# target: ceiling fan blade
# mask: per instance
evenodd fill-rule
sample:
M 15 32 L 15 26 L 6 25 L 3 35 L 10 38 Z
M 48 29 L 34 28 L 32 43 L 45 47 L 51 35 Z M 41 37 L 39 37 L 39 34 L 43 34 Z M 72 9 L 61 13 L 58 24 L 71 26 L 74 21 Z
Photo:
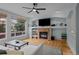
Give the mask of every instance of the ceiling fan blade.
M 36 8 L 36 10 L 46 10 L 46 8 Z
M 29 13 L 33 11 L 33 8 L 32 10 L 27 13 Z
M 31 9 L 33 8 L 25 7 L 21 7 L 27 9 Z
M 36 9 L 36 13 L 39 14 L 39 13 Z

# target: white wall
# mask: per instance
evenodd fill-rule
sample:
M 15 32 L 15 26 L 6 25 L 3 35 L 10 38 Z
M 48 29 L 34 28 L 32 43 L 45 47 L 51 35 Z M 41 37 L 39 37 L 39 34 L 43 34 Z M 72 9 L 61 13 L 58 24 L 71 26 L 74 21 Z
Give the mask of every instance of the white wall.
M 66 18 L 58 17 L 53 17 L 55 18 L 51 18 L 51 24 L 60 24 L 62 21 L 62 23 L 66 23 Z
M 70 12 L 67 19 L 68 28 L 67 31 L 67 42 L 73 53 L 76 54 L 76 9 L 74 7 L 72 11 L 70 11 Z
M 79 55 L 79 4 L 78 2 L 76 9 L 76 54 Z
M 66 28 L 53 28 L 51 32 L 52 36 L 56 37 L 55 38 L 60 40 L 61 38 L 61 34 L 65 32 L 66 32 Z M 55 17 L 51 19 L 51 24 L 57 24 L 57 27 L 62 27 L 58 24 L 62 23 L 65 23 L 66 25 L 66 19 L 64 18 L 59 17 Z
M 52 29 L 51 33 L 52 31 L 52 36 L 54 36 L 57 40 L 61 40 L 61 34 L 67 31 L 66 30 L 65 28 L 56 28 Z

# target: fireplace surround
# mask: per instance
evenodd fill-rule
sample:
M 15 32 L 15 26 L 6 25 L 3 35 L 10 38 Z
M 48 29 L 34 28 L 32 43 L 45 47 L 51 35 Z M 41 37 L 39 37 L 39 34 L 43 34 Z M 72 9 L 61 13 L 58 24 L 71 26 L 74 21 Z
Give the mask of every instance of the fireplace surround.
M 39 39 L 50 39 L 50 32 L 49 28 L 39 28 L 38 30 L 39 36 L 38 34 Z

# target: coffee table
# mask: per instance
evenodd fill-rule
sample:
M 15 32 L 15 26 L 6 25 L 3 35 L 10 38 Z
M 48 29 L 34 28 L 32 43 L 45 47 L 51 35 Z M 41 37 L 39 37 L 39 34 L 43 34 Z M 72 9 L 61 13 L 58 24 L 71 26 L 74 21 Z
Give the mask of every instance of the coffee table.
M 20 50 L 22 46 L 26 45 L 27 44 L 29 43 L 27 42 L 25 42 L 17 40 L 11 40 L 13 41 L 5 42 L 5 47 L 7 47 L 7 45 L 14 47 L 15 50 Z

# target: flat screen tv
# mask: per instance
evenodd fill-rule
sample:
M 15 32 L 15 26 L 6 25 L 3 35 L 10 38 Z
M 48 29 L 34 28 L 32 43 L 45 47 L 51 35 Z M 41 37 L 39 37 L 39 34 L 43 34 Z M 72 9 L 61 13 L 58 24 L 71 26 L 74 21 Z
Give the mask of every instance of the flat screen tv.
M 39 26 L 50 26 L 50 18 L 46 18 L 44 19 L 39 19 Z

